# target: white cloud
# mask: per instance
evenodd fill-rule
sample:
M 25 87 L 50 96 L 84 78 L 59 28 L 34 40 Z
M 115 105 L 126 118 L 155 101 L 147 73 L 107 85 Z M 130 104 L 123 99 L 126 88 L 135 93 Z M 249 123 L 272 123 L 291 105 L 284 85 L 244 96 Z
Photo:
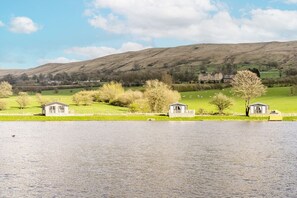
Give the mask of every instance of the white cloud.
M 0 27 L 6 26 L 5 25 L 1 20 L 0 22 Z
M 10 26 L 9 28 L 11 32 L 18 33 L 30 34 L 39 30 L 40 28 L 37 24 L 32 21 L 33 20 L 27 17 L 15 17 L 11 19 Z
M 38 60 L 38 63 L 41 65 L 49 63 L 67 63 L 80 61 L 75 59 L 70 59 L 63 57 L 57 57 L 59 58 L 49 59 L 42 59 Z
M 82 47 L 75 47 L 65 50 L 65 53 L 70 54 L 77 55 L 83 57 L 84 59 L 88 59 L 101 57 L 113 54 L 121 53 L 129 51 L 136 51 L 144 49 L 149 48 L 148 46 L 144 46 L 140 44 L 131 42 L 126 42 L 128 43 L 124 43 L 119 49 L 108 47 L 101 46 L 101 47 L 94 46 Z
M 166 0 L 162 1 L 156 0 L 141 0 L 143 1 L 127 0 L 120 1 L 116 0 L 93 0 L 93 11 L 90 7 L 85 13 L 89 18 L 90 25 L 116 34 L 128 34 L 136 36 L 143 39 L 160 38 L 168 38 L 186 40 L 197 42 L 217 42 L 221 43 L 236 42 L 249 42 L 279 40 L 292 40 L 297 39 L 297 21 L 292 19 L 297 18 L 297 11 L 291 11 L 275 9 L 256 9 L 249 11 L 243 18 L 236 18 L 232 16 L 225 7 L 210 0 Z M 292 3 L 297 1 L 297 0 L 287 0 Z

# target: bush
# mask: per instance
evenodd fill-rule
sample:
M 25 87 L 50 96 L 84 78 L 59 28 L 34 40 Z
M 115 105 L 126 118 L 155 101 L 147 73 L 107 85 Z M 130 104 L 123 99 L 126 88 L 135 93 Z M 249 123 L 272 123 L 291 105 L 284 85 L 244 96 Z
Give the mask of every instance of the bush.
M 39 93 L 37 93 L 36 96 L 37 101 L 40 105 L 41 106 L 42 106 L 50 102 L 50 100 L 45 98 Z
M 129 90 L 127 91 L 121 95 L 114 101 L 111 104 L 113 105 L 127 107 L 134 102 L 139 99 L 143 98 L 143 93 L 139 91 L 135 91 Z
M 30 104 L 30 99 L 27 93 L 25 92 L 19 92 L 18 96 L 19 95 L 16 100 L 16 101 L 19 105 L 19 108 L 22 109 L 23 109 Z
M 92 91 L 81 91 L 73 95 L 72 99 L 75 104 L 78 105 L 82 105 L 80 104 L 87 106 L 85 105 L 90 105 L 92 104 L 94 99 L 93 100 L 94 92 Z
M 0 111 L 8 109 L 7 108 L 7 103 L 5 101 L 1 100 L 0 101 Z
M 156 112 L 161 113 L 166 111 L 167 113 L 168 109 L 168 106 L 172 103 L 177 102 L 181 98 L 180 94 L 176 91 L 171 90 L 169 86 L 157 80 L 150 80 L 148 81 L 147 81 L 145 86 L 146 90 L 145 91 L 144 96 L 148 101 L 149 106 L 151 112 Z
M 150 112 L 150 107 L 147 99 L 139 99 L 135 101 L 129 105 L 129 107 L 130 111 L 134 113 L 137 112 L 147 113 Z
M 12 87 L 8 82 L 4 81 L 0 83 L 0 98 L 8 97 L 12 95 L 13 94 L 12 89 Z
M 123 89 L 122 84 L 114 82 L 110 82 L 110 83 L 105 84 L 100 88 L 99 89 L 98 93 L 96 97 L 97 101 L 102 102 L 112 103 L 114 101 L 121 95 L 124 93 L 124 87 Z
M 207 114 L 207 111 L 205 109 L 201 108 L 200 107 L 196 113 L 198 115 L 203 115 Z
M 210 102 L 210 104 L 215 105 L 217 107 L 218 111 L 219 114 L 223 114 L 225 109 L 226 109 L 230 108 L 233 104 L 233 100 L 225 95 L 221 93 L 218 93 L 217 95 L 216 93 Z
M 297 85 L 295 85 L 291 87 L 290 92 L 291 90 L 291 95 L 297 95 Z
M 224 89 L 230 87 L 230 85 L 228 84 L 217 83 L 215 84 L 176 84 L 172 85 L 173 89 L 180 92 L 199 91 L 202 90 L 221 89 Z

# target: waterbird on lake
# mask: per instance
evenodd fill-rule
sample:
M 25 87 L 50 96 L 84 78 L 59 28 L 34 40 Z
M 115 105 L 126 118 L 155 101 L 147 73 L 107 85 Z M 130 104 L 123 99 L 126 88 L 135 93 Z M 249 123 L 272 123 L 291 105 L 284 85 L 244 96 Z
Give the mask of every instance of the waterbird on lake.
M 16 135 L 12 135 L 13 139 L 15 136 Z

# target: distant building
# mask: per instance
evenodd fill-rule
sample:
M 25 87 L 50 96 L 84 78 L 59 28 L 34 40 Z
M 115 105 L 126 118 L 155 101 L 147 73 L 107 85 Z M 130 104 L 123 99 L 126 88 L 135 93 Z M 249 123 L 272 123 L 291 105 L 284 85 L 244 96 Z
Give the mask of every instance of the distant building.
M 49 103 L 42 106 L 42 114 L 46 116 L 64 116 L 69 114 L 69 106 L 63 103 L 57 102 L 51 102 L 53 103 Z
M 180 103 L 174 103 L 169 106 L 169 117 L 194 117 L 195 115 L 195 110 L 188 110 L 188 106 L 184 104 Z
M 265 104 L 261 103 L 255 103 L 253 104 L 252 104 L 248 107 L 250 107 L 250 114 L 269 114 L 269 106 Z
M 218 83 L 222 82 L 223 78 L 223 74 L 221 73 L 210 74 L 208 73 L 201 73 L 198 75 L 198 79 L 199 83 Z
M 223 78 L 223 82 L 226 83 L 231 83 L 235 75 L 224 75 Z

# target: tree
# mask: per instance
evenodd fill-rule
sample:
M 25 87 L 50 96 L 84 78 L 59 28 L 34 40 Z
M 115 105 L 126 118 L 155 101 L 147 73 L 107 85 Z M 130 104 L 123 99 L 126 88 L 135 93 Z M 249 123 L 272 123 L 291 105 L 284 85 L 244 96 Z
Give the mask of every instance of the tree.
M 210 104 L 215 105 L 217 108 L 219 112 L 219 114 L 223 114 L 225 109 L 226 109 L 230 108 L 233 104 L 233 100 L 225 95 L 221 93 L 217 93 L 217 95 L 216 93 L 210 102 Z
M 261 76 L 260 71 L 256 68 L 251 68 L 253 69 L 249 68 L 248 70 L 254 73 L 260 78 Z
M 75 104 L 78 105 L 82 104 L 86 106 L 89 105 L 91 105 L 93 102 L 93 93 L 95 92 L 91 91 L 81 91 L 73 95 L 72 99 Z
M 113 82 L 109 82 L 111 83 L 104 84 L 100 89 L 99 87 L 98 95 L 98 99 L 96 100 L 104 102 L 111 103 L 117 99 L 118 97 L 124 93 L 124 88 L 123 88 L 121 83 Z
M 152 112 L 164 112 L 168 110 L 168 106 L 172 103 L 177 102 L 181 98 L 180 94 L 176 91 L 171 90 L 171 88 L 167 85 L 157 80 L 151 80 L 147 81 L 145 86 L 146 90 L 145 89 L 144 95 L 147 100 L 149 104 L 150 110 Z
M 7 103 L 5 101 L 1 100 L 0 101 L 0 111 L 7 109 Z
M 129 106 L 130 111 L 134 113 L 135 112 L 148 113 L 150 112 L 150 108 L 148 100 L 144 98 L 145 99 L 140 99 L 136 100 L 132 103 Z
M 128 107 L 131 104 L 137 100 L 142 99 L 143 97 L 143 93 L 140 91 L 135 91 L 129 90 L 127 91 L 118 97 L 112 104 L 118 106 Z
M 49 100 L 45 98 L 39 93 L 37 93 L 36 96 L 37 101 L 40 105 L 41 106 L 45 105 L 45 104 L 49 103 Z
M 15 84 L 17 80 L 16 77 L 10 74 L 5 75 L 2 79 L 2 81 L 5 81 L 9 83 L 10 84 Z
M 24 81 L 28 81 L 29 79 L 28 75 L 25 73 L 23 73 L 20 77 L 21 80 Z
M 239 97 L 245 100 L 245 112 L 246 116 L 249 116 L 249 109 L 250 101 L 253 99 L 262 95 L 266 92 L 266 88 L 262 83 L 260 78 L 258 78 L 256 74 L 252 72 L 245 70 L 243 71 L 238 71 L 238 72 L 233 79 L 233 80 L 231 84 L 233 88 L 233 92 Z
M 16 100 L 16 101 L 19 105 L 19 108 L 22 109 L 23 109 L 30 104 L 30 99 L 27 93 L 25 92 L 19 92 L 18 96 L 19 95 Z
M 161 77 L 161 81 L 169 86 L 172 86 L 173 80 L 171 75 L 167 73 L 163 73 Z
M 0 83 L 0 98 L 8 97 L 12 95 L 13 94 L 12 91 L 12 87 L 8 82 L 4 81 Z

